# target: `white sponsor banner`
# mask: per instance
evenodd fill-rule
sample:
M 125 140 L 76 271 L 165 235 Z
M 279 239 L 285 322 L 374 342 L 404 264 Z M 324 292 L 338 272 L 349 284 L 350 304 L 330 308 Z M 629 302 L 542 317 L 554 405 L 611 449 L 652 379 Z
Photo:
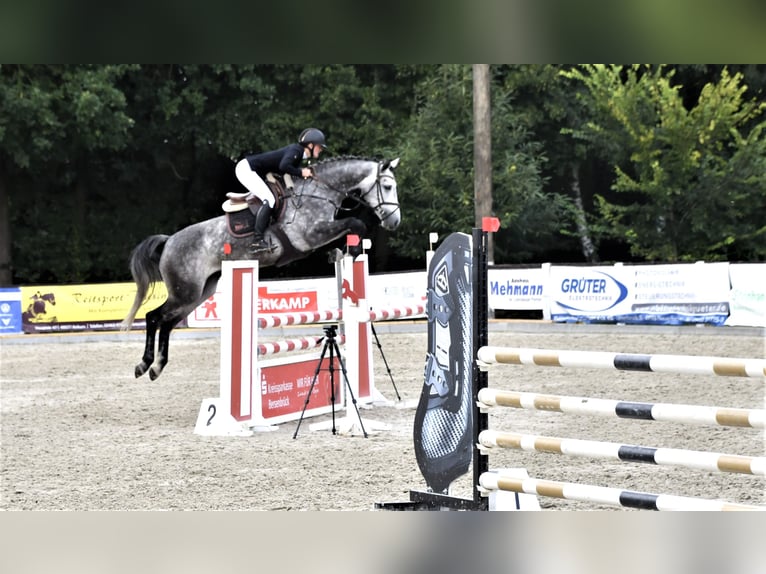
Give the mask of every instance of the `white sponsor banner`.
M 422 303 L 427 296 L 427 275 L 425 271 L 413 272 L 370 275 L 367 287 L 367 302 L 370 307 L 377 309 L 392 306 Z M 417 317 L 424 317 L 424 314 Z
M 550 273 L 550 305 L 551 317 L 554 321 L 573 322 L 611 322 L 653 324 L 709 323 L 723 325 L 729 313 L 729 284 L 728 263 L 695 263 L 688 264 L 648 265 L 644 266 L 582 267 L 552 266 Z
M 544 300 L 545 286 L 548 281 L 548 265 L 544 268 L 526 269 L 488 269 L 488 304 L 490 309 L 505 310 L 534 310 L 543 309 L 545 305 Z
M 726 321 L 726 325 L 741 326 L 751 326 L 766 327 L 766 263 L 755 263 L 751 264 L 729 264 L 729 274 L 731 286 L 730 297 L 730 316 Z
M 631 304 L 629 286 L 631 282 L 629 272 L 623 266 L 594 267 L 557 266 L 552 265 L 550 269 L 549 282 L 549 301 L 551 317 L 554 321 L 611 321 L 615 316 L 631 313 Z
M 687 323 L 712 323 L 722 325 L 728 316 L 730 291 L 728 262 L 712 263 L 699 262 L 692 264 L 680 264 L 641 266 L 630 267 L 634 273 L 634 292 L 633 313 L 639 320 L 643 316 L 660 318 L 659 322 L 672 324 Z

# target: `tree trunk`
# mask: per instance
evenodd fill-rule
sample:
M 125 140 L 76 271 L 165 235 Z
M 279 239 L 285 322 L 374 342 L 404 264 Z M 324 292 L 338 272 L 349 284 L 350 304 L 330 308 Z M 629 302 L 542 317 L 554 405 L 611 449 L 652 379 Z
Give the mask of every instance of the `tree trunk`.
M 488 64 L 473 64 L 474 163 L 474 178 L 475 226 L 481 229 L 483 217 L 491 216 L 493 204 L 492 191 L 491 129 L 490 75 Z M 488 260 L 490 264 L 494 263 L 494 253 L 493 236 L 489 233 L 488 242 Z
M 581 243 L 582 251 L 586 261 L 592 263 L 598 263 L 599 261 L 597 250 L 591 238 L 587 223 L 580 185 L 578 166 L 577 164 L 571 164 L 572 184 L 572 188 L 576 210 L 575 215 L 575 220 L 578 234 Z
M 13 277 L 12 268 L 12 253 L 11 246 L 12 238 L 10 224 L 9 196 L 8 191 L 7 175 L 2 161 L 0 159 L 0 286 L 7 287 L 12 286 Z

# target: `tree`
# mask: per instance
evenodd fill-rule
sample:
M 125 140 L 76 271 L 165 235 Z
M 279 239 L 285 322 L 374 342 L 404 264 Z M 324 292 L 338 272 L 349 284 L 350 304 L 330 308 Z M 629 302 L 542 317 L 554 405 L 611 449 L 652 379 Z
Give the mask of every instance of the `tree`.
M 48 264 L 40 265 L 38 275 L 31 274 L 30 280 L 43 279 L 47 274 L 65 281 L 82 280 L 88 265 L 85 244 L 88 176 L 90 159 L 102 150 L 119 150 L 126 145 L 132 121 L 124 112 L 126 104 L 123 93 L 116 85 L 119 78 L 129 70 L 130 66 L 13 66 L 0 67 L 0 106 L 3 110 L 0 126 L 0 202 L 9 208 L 0 224 L 6 231 L 0 238 L 0 283 L 11 283 L 11 243 L 33 261 L 47 251 Z M 24 226 L 11 226 L 13 219 L 24 222 Z M 14 238 L 12 228 L 20 231 Z
M 574 136 L 595 145 L 615 166 L 614 199 L 598 196 L 598 206 L 608 233 L 627 242 L 633 254 L 647 260 L 668 261 L 759 259 L 766 257 L 766 233 L 761 206 L 766 189 L 766 124 L 759 119 L 766 105 L 744 98 L 747 88 L 740 73 L 731 75 L 724 68 L 717 82 L 704 84 L 697 101 L 685 107 L 681 87 L 674 83 L 674 71 L 665 67 L 588 65 L 566 72 L 565 76 L 582 82 L 587 87 L 589 102 L 597 119 L 572 132 Z
M 588 111 L 573 94 L 584 88 L 560 75 L 561 65 L 511 65 L 500 68 L 501 80 L 505 90 L 512 96 L 517 119 L 528 129 L 535 141 L 540 142 L 547 161 L 542 164 L 546 190 L 557 202 L 559 229 L 540 245 L 543 251 L 565 259 L 576 258 L 574 252 L 576 248 L 570 241 L 571 236 L 578 239 L 583 260 L 593 263 L 599 262 L 598 243 L 591 230 L 591 226 L 595 224 L 591 215 L 593 182 L 587 177 L 587 173 L 592 171 L 593 158 L 589 157 L 587 147 L 564 133 L 565 128 L 579 125 L 587 116 Z
M 246 152 L 283 146 L 310 124 L 324 129 L 333 155 L 403 158 L 397 173 L 404 220 L 397 233 L 375 232 L 372 270 L 410 269 L 423 263 L 427 232 L 469 231 L 475 224 L 471 65 L 101 65 L 2 65 L 0 76 L 0 284 L 128 281 L 127 256 L 138 242 L 151 233 L 171 233 L 191 223 L 218 215 L 226 192 L 240 187 L 233 174 L 234 160 Z M 494 65 L 490 67 L 492 211 L 503 223 L 494 237 L 496 263 L 644 258 L 757 260 L 765 258 L 762 205 L 765 152 L 761 107 L 766 91 L 766 65 L 688 65 L 667 67 L 576 67 L 545 65 Z M 273 272 L 284 276 L 327 272 L 326 255 L 320 252 L 297 267 L 288 266 Z
M 232 65 L 172 65 L 4 66 L 0 69 L 0 257 L 0 279 L 4 283 L 110 281 L 130 279 L 126 263 L 131 248 L 150 233 L 170 233 L 190 223 L 218 215 L 226 192 L 240 187 L 233 174 L 234 161 L 244 153 L 284 146 L 309 125 L 321 126 L 329 136 L 333 153 L 377 157 L 398 152 L 394 136 L 411 112 L 413 87 L 422 72 L 418 66 Z M 376 240 L 376 259 L 384 255 L 385 235 Z M 311 265 L 304 261 L 299 272 L 310 272 Z M 326 270 L 326 257 L 322 254 L 322 270 Z
M 443 236 L 455 231 L 469 232 L 475 223 L 473 184 L 473 149 L 472 82 L 471 67 L 464 65 L 443 65 L 429 70 L 428 76 L 419 83 L 417 89 L 417 109 L 400 139 L 403 160 L 399 183 L 403 212 L 415 216 L 405 217 L 392 242 L 400 253 L 410 257 L 422 257 L 429 232 L 434 231 Z M 536 245 L 544 244 L 559 226 L 558 200 L 542 192 L 541 167 L 545 160 L 539 144 L 530 140 L 530 134 L 518 117 L 512 103 L 512 95 L 492 79 L 493 212 L 502 222 L 501 230 L 495 236 L 496 262 L 526 261 Z

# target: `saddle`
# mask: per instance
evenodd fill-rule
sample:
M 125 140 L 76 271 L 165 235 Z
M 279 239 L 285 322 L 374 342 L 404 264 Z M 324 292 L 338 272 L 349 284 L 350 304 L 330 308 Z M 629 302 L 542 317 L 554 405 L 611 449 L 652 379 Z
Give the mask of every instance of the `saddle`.
M 229 234 L 236 238 L 246 237 L 254 234 L 255 216 L 249 208 L 252 203 L 261 203 L 259 199 L 249 191 L 242 193 L 230 192 L 226 194 L 227 200 L 223 202 L 222 207 L 227 216 L 227 223 Z M 293 186 L 292 177 L 288 174 L 280 175 L 269 173 L 266 177 L 266 182 L 275 197 L 275 205 L 272 211 L 271 223 L 276 222 L 280 217 L 284 204 L 284 200 L 287 190 L 292 190 Z

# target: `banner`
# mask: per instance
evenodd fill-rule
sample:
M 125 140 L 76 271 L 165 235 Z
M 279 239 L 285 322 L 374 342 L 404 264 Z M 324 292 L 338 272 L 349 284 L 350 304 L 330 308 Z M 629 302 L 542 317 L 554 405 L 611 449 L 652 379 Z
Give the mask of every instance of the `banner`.
M 427 271 L 397 273 L 369 275 L 366 298 L 369 305 L 374 308 L 402 305 L 411 305 L 415 302 L 422 302 L 427 296 Z M 425 313 L 410 318 L 420 318 L 425 317 Z
M 16 334 L 22 332 L 21 317 L 21 294 L 19 288 L 0 288 L 0 335 L 5 334 Z
M 132 283 L 55 286 L 21 286 L 22 327 L 24 332 L 30 333 L 93 330 L 117 330 L 133 303 L 136 292 L 136 285 Z M 147 299 L 137 312 L 134 328 L 143 328 L 145 324 L 144 317 L 146 313 L 162 304 L 168 296 L 164 284 L 157 283 Z
M 721 263 L 598 266 L 592 267 L 542 264 L 540 268 L 490 269 L 488 279 L 489 308 L 499 310 L 542 310 L 544 318 L 559 322 L 615 322 L 645 324 L 673 324 L 696 323 L 766 327 L 766 263 L 737 264 Z M 136 288 L 133 283 L 65 286 L 29 286 L 0 289 L 0 334 L 96 330 L 117 330 L 132 304 Z M 323 278 L 263 281 L 258 290 L 259 313 L 268 313 L 338 309 L 336 278 Z M 370 275 L 368 303 L 374 307 L 403 304 L 422 299 L 427 281 L 424 271 Z M 218 291 L 193 311 L 187 318 L 187 327 L 221 327 L 218 308 L 222 291 L 220 285 Z M 166 300 L 166 287 L 159 282 L 149 299 L 137 312 L 134 328 L 143 328 L 145 314 Z
M 544 287 L 548 280 L 548 265 L 541 268 L 527 269 L 489 269 L 488 274 L 488 303 L 490 309 L 511 310 L 542 310 L 544 306 Z
M 723 325 L 729 314 L 729 264 L 725 262 L 636 266 L 584 267 L 550 266 L 550 303 L 551 319 L 560 322 L 607 322 L 676 325 L 690 323 L 704 323 Z
M 293 357 L 263 360 L 258 361 L 260 377 L 260 388 L 254 391 L 253 422 L 271 425 L 299 419 L 302 413 L 306 418 L 331 412 L 333 408 L 341 410 L 345 393 L 343 382 L 343 375 L 338 357 L 333 357 L 333 386 L 330 380 L 330 358 L 328 353 L 324 358 L 323 365 L 320 364 L 321 353 L 312 353 Z
M 766 263 L 758 263 L 754 264 L 732 264 L 728 267 L 731 286 L 730 297 L 730 316 L 726 321 L 726 325 L 739 326 L 753 326 L 766 327 Z

